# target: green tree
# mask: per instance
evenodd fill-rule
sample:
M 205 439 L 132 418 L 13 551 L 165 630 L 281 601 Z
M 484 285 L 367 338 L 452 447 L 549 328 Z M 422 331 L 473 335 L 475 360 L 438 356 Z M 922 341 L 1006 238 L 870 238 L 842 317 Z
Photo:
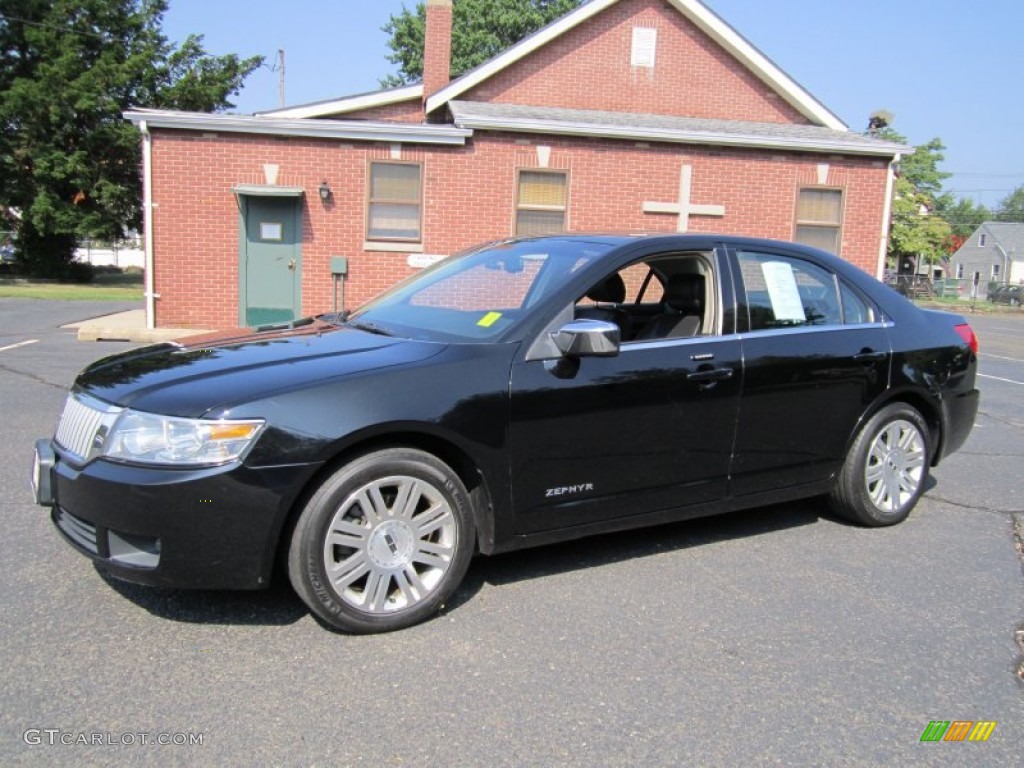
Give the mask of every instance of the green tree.
M 1013 192 L 999 202 L 996 208 L 998 221 L 1024 223 L 1024 184 L 1016 188 Z
M 945 193 L 937 198 L 935 212 L 949 223 L 953 237 L 958 238 L 961 242 L 968 237 L 983 223 L 993 218 L 992 212 L 982 204 L 977 204 L 969 198 L 955 198 L 951 193 Z
M 925 144 L 916 147 L 914 152 L 901 159 L 895 184 L 888 252 L 891 265 L 897 265 L 908 257 L 922 257 L 918 263 L 936 263 L 947 256 L 951 229 L 949 223 L 937 213 L 937 199 L 942 195 L 942 182 L 951 175 L 939 170 L 939 165 L 944 159 L 943 152 L 945 148 L 940 139 L 936 138 Z M 906 138 L 886 126 L 874 134 L 886 140 L 906 143 Z
M 227 99 L 238 91 L 245 77 L 262 62 L 262 57 L 209 56 L 203 48 L 201 36 L 191 36 L 176 48 L 161 34 L 161 22 L 169 0 L 0 0 L 0 208 L 16 211 L 16 245 L 19 257 L 31 273 L 50 276 L 64 275 L 80 238 L 116 239 L 141 222 L 140 141 L 137 131 L 121 115 L 131 106 L 211 111 L 232 106 Z
M 489 59 L 545 25 L 573 10 L 581 4 L 583 0 L 454 0 L 453 7 L 452 51 L 451 74 L 456 77 Z M 423 2 L 418 2 L 413 10 L 403 8 L 401 13 L 392 16 L 382 29 L 390 36 L 388 45 L 393 52 L 387 59 L 399 67 L 399 72 L 380 80 L 382 87 L 396 87 L 422 79 L 425 24 L 425 7 Z

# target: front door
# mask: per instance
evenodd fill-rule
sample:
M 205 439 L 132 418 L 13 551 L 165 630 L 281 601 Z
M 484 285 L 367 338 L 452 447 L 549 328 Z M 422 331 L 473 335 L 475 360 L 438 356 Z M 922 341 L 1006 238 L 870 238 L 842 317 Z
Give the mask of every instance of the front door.
M 241 199 L 243 237 L 241 246 L 240 280 L 240 324 L 251 327 L 295 320 L 301 309 L 301 199 L 296 197 L 273 197 L 245 196 Z
M 576 306 L 576 316 L 601 319 L 600 312 L 621 326 L 625 340 L 617 357 L 588 357 L 577 361 L 522 360 L 512 367 L 510 424 L 511 478 L 517 533 L 524 534 L 596 524 L 612 519 L 679 509 L 723 499 L 727 494 L 730 462 L 742 380 L 742 362 L 739 336 L 720 333 L 721 271 L 711 250 L 702 252 L 653 254 L 598 283 L 609 288 L 586 294 L 597 304 Z M 649 309 L 653 306 L 666 312 L 664 319 L 682 320 L 672 285 L 698 283 L 704 288 L 688 308 L 697 325 L 684 334 L 685 322 L 654 323 Z
M 512 485 L 519 534 L 597 523 L 604 520 L 680 508 L 725 498 L 741 377 L 740 344 L 736 338 L 707 337 L 625 344 L 617 358 L 585 358 L 571 377 L 559 376 L 552 366 L 538 360 L 514 364 L 511 379 L 511 442 L 513 450 Z M 704 382 L 700 376 L 712 367 L 736 371 L 729 380 Z

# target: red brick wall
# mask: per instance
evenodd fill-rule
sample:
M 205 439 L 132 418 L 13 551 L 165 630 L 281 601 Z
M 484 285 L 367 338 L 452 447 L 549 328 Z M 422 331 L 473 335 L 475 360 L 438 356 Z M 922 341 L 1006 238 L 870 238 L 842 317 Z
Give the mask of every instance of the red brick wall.
M 846 190 L 842 255 L 872 273 L 876 267 L 886 180 L 885 161 L 736 149 L 722 150 L 665 145 L 578 139 L 524 142 L 515 136 L 478 133 L 466 147 L 441 148 L 403 147 L 402 159 L 424 162 L 424 253 L 449 254 L 477 242 L 510 235 L 513 231 L 516 169 L 538 167 L 537 142 L 551 147 L 549 166 L 570 171 L 568 224 L 573 231 L 676 231 L 676 216 L 642 212 L 644 201 L 669 202 L 677 200 L 681 164 L 693 166 L 693 203 L 725 205 L 725 217 L 691 217 L 691 232 L 722 232 L 787 239 L 793 236 L 797 188 L 818 183 L 818 163 L 830 164 L 826 184 Z M 263 163 L 280 165 L 278 184 L 304 186 L 302 265 L 303 311 L 308 314 L 332 309 L 331 255 L 349 257 L 346 305 L 353 308 L 412 272 L 405 253 L 364 251 L 367 165 L 370 159 L 388 159 L 389 145 L 154 130 L 155 271 L 157 324 L 166 327 L 234 327 L 238 322 L 239 213 L 231 187 L 240 183 L 263 183 Z M 333 201 L 324 205 L 316 189 L 325 178 L 333 188 Z
M 663 0 L 625 0 L 603 12 L 459 97 L 468 100 L 583 109 L 676 115 L 690 117 L 805 124 L 809 122 L 730 55 Z M 653 69 L 630 67 L 633 26 L 657 27 L 656 65 Z

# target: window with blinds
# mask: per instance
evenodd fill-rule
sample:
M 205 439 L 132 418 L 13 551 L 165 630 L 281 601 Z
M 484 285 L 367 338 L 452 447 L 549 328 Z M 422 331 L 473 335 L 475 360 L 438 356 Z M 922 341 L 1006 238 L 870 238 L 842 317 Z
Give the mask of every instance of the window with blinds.
M 421 236 L 422 189 L 421 185 L 422 167 L 417 163 L 371 162 L 370 169 L 367 233 L 369 239 L 420 241 Z
M 566 228 L 566 222 L 568 175 L 566 171 L 551 171 L 521 170 L 518 175 L 515 235 L 520 236 L 535 236 L 563 232 Z
M 837 254 L 840 250 L 843 206 L 843 194 L 841 189 L 805 188 L 800 190 L 797 203 L 795 241 Z

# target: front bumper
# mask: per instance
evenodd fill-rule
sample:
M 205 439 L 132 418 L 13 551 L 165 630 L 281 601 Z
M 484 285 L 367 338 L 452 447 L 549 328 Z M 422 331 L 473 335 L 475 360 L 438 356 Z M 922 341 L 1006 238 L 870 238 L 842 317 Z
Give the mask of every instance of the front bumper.
M 51 519 L 71 546 L 100 564 L 113 576 L 136 583 L 177 588 L 228 589 L 259 589 L 269 585 L 280 531 L 297 494 L 316 470 L 316 465 L 255 468 L 236 463 L 214 468 L 188 469 L 131 466 L 99 459 L 77 467 L 49 439 L 36 442 L 32 482 L 37 503 L 52 508 Z

